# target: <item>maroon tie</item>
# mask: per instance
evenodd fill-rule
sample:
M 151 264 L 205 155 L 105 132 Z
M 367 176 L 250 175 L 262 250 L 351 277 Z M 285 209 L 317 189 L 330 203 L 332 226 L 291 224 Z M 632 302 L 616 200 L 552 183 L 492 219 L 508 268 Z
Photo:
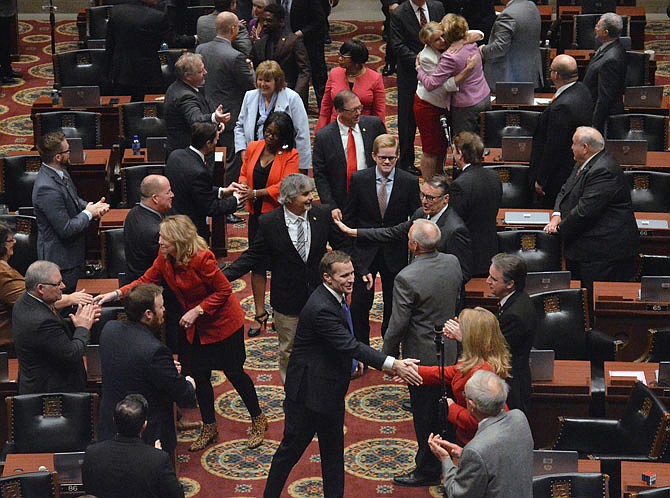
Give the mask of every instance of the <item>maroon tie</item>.
M 424 12 L 424 8 L 423 7 L 419 7 L 419 17 L 420 25 L 422 28 L 427 24 L 427 20 Z

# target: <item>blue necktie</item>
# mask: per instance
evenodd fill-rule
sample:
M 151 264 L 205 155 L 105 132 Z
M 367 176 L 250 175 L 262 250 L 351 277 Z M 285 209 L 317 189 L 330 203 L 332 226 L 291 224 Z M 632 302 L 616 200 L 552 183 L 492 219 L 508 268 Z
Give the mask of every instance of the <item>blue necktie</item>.
M 353 336 L 354 334 L 353 329 L 353 325 L 350 310 L 346 302 L 346 298 L 343 299 L 341 304 L 345 314 L 350 332 Z M 352 365 L 351 372 L 352 374 L 357 370 L 358 361 L 354 358 L 352 358 Z

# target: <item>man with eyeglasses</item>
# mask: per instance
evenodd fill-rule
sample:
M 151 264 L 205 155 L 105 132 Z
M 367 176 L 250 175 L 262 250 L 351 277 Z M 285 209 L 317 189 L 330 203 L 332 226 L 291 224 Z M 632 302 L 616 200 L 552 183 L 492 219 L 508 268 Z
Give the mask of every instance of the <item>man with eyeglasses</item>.
M 60 392 L 80 392 L 86 390 L 86 373 L 82 357 L 90 337 L 90 330 L 100 312 L 100 306 L 92 304 L 79 305 L 75 313 L 69 315 L 72 327 L 58 313 L 53 305 L 62 297 L 64 285 L 58 266 L 50 261 L 37 260 L 28 267 L 25 277 L 26 292 L 19 298 L 13 308 L 12 314 L 13 334 L 19 366 L 19 394 L 26 394 Z
M 337 119 L 319 130 L 314 137 L 313 159 L 314 177 L 321 202 L 330 206 L 335 220 L 342 221 L 342 212 L 347 202 L 351 177 L 355 171 L 374 167 L 376 164 L 372 156 L 373 144 L 377 136 L 386 133 L 385 125 L 377 116 L 361 116 L 362 107 L 359 97 L 351 90 L 342 90 L 333 98 L 333 104 L 338 114 Z
M 372 156 L 376 163 L 376 167 L 354 172 L 351 177 L 349 201 L 344 210 L 343 217 L 347 225 L 365 228 L 392 227 L 408 219 L 419 206 L 419 195 L 418 179 L 413 175 L 396 167 L 398 155 L 398 142 L 393 135 L 383 134 L 374 139 Z M 395 276 L 407 265 L 407 240 L 400 239 L 388 244 L 372 242 L 356 239 L 353 255 L 356 263 L 357 277 L 354 283 L 351 304 L 351 311 L 354 334 L 359 341 L 369 345 L 369 314 L 374 298 L 374 282 L 378 273 L 381 278 L 384 307 L 381 332 L 384 337 L 390 319 L 393 301 L 393 287 Z
M 89 225 L 94 218 L 100 218 L 108 212 L 110 207 L 103 197 L 95 203 L 86 201 L 79 196 L 67 169 L 70 162 L 70 148 L 64 134 L 60 131 L 45 134 L 37 148 L 43 161 L 35 181 L 32 193 L 32 200 L 38 228 L 37 246 L 38 258 L 56 263 L 60 268 L 66 293 L 74 292 L 78 280 L 83 275 L 86 247 L 86 236 Z

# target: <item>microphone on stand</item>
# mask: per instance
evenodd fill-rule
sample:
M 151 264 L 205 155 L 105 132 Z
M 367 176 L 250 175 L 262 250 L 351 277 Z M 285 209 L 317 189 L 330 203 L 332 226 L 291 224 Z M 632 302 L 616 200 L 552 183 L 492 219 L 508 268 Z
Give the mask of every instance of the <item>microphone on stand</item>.
M 440 123 L 445 135 L 447 142 L 447 146 L 451 145 L 451 135 L 448 123 L 446 118 L 443 114 L 440 117 Z

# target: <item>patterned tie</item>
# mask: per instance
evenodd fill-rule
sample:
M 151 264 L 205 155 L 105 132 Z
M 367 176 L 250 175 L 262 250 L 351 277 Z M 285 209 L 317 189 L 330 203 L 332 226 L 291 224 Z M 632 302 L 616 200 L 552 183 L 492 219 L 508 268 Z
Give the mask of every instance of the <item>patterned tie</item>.
M 425 15 L 423 7 L 419 7 L 419 19 L 421 28 L 422 28 L 427 24 L 427 20 Z
M 69 194 L 75 199 L 77 199 L 78 195 L 75 187 L 71 178 L 67 172 L 64 172 L 63 181 Z
M 378 192 L 378 203 L 381 216 L 384 217 L 387 206 L 387 187 L 388 177 L 381 177 L 381 184 L 380 188 Z
M 350 127 L 348 132 L 347 151 L 347 182 L 346 180 L 347 192 L 349 188 L 351 176 L 357 169 L 357 158 L 356 147 L 354 138 L 353 133 L 353 128 Z
M 306 239 L 304 225 L 304 219 L 301 217 L 299 217 L 296 222 L 297 224 L 297 246 L 296 248 L 299 254 L 303 261 L 307 262 L 306 243 Z
M 284 9 L 285 13 L 285 26 L 289 31 L 293 31 L 291 27 L 290 20 L 290 14 L 291 4 L 290 0 L 281 0 L 281 4 Z
M 346 302 L 346 296 L 342 301 L 341 305 L 344 311 L 347 321 L 349 330 L 352 335 L 354 335 L 353 328 L 353 324 L 350 309 Z M 352 362 L 351 373 L 354 374 L 357 368 L 358 362 L 355 358 L 352 358 Z

